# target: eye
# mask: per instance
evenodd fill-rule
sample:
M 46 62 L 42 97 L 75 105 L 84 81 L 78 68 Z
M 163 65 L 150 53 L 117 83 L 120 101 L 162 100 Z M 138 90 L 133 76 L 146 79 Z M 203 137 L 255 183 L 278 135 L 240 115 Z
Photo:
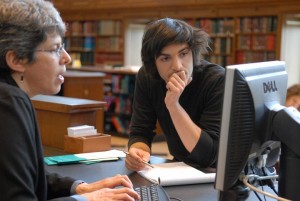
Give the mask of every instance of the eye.
M 187 55 L 188 53 L 189 55 L 190 49 L 186 49 L 184 50 L 181 52 L 180 51 L 180 56 L 183 57 Z
M 166 62 L 170 60 L 170 57 L 168 56 L 163 56 L 159 57 L 159 60 L 163 62 Z
M 59 55 L 63 50 L 64 48 L 64 44 L 63 44 L 57 48 L 56 51 Z

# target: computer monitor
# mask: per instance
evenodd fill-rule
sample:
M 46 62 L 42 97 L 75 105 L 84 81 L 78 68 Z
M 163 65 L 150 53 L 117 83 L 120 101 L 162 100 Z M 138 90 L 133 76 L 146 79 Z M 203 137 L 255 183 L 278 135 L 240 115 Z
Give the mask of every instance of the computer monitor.
M 243 64 L 227 66 L 226 68 L 225 85 L 220 136 L 215 187 L 220 193 L 228 191 L 238 182 L 241 174 L 247 174 L 245 170 L 248 164 L 257 162 L 275 148 L 278 148 L 279 141 L 285 148 L 280 154 L 286 159 L 280 159 L 280 171 L 285 179 L 281 179 L 281 175 L 279 173 L 279 192 L 284 197 L 291 197 L 296 196 L 300 197 L 297 189 L 300 184 L 300 179 L 285 178 L 292 176 L 288 169 L 294 171 L 297 165 L 298 170 L 292 173 L 295 177 L 300 176 L 300 162 L 299 158 L 300 154 L 300 117 L 299 113 L 292 108 L 285 108 L 285 102 L 287 87 L 287 74 L 285 70 L 285 62 L 281 61 L 270 61 L 264 62 Z M 295 160 L 291 162 L 281 165 L 282 161 L 288 161 L 291 152 Z M 272 158 L 268 161 L 274 161 L 268 165 L 273 165 L 278 156 L 273 154 Z M 292 188 L 287 190 L 285 186 Z M 285 158 L 286 152 L 289 156 Z M 295 183 L 299 185 L 293 186 Z

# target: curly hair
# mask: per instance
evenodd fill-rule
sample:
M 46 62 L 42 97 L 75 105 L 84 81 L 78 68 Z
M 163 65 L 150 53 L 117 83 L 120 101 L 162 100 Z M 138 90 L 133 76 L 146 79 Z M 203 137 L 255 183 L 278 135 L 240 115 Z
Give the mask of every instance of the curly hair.
M 155 78 L 159 78 L 159 75 L 156 67 L 155 60 L 165 46 L 172 44 L 177 44 L 186 43 L 192 51 L 193 55 L 193 59 L 194 65 L 199 64 L 204 54 L 207 54 L 210 48 L 209 43 L 211 42 L 208 34 L 200 29 L 192 26 L 182 20 L 176 19 L 167 18 L 163 18 L 152 22 L 147 25 L 143 36 L 142 43 L 141 56 L 144 67 L 145 66 L 147 73 L 148 73 Z

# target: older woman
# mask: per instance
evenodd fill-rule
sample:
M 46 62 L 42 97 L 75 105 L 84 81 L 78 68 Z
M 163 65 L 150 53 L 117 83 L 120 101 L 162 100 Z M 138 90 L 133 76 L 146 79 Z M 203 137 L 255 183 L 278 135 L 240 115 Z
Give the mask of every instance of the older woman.
M 138 199 L 138 195 L 132 188 L 132 183 L 126 175 L 119 175 L 89 184 L 70 178 L 60 177 L 55 174 L 48 174 L 44 171 L 42 148 L 35 112 L 31 102 L 30 97 L 40 94 L 54 94 L 59 91 L 64 80 L 65 65 L 71 60 L 63 45 L 63 38 L 65 31 L 65 26 L 59 14 L 50 2 L 39 0 L 0 0 L 0 7 L 0 120 L 0 180 L 2 184 L 0 190 L 1 200 L 45 200 L 49 199 L 64 200 L 133 200 Z M 117 186 L 125 186 L 122 188 L 113 188 Z

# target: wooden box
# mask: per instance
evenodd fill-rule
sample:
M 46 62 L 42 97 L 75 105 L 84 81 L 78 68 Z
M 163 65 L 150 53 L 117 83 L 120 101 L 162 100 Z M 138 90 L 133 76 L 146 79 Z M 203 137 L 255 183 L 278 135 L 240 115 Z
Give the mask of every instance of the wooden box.
M 95 126 L 98 132 L 101 133 L 103 132 L 103 128 L 104 118 L 103 116 L 105 103 L 107 102 L 84 99 L 66 97 L 56 96 L 39 95 L 31 98 L 34 108 L 36 109 L 40 130 L 43 145 L 46 146 L 62 149 L 64 149 L 64 136 L 67 135 L 67 128 L 72 126 L 87 125 Z M 97 116 L 102 116 L 98 120 Z
M 64 136 L 64 151 L 71 153 L 81 153 L 94 152 L 110 150 L 111 148 L 111 135 L 105 134 L 100 134 L 96 135 L 81 137 L 70 137 L 67 135 Z

